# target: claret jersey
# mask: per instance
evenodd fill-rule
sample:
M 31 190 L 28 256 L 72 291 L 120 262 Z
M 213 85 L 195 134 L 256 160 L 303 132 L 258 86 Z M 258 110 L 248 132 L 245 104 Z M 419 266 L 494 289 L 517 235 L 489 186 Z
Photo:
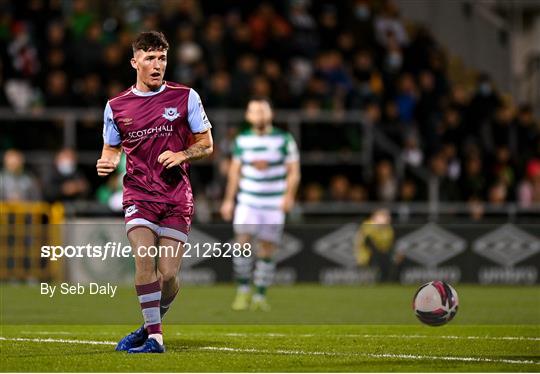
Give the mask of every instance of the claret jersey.
M 165 82 L 158 91 L 141 92 L 133 86 L 108 101 L 104 113 L 104 128 L 103 133 L 104 143 L 113 146 L 121 145 L 126 155 L 126 173 L 124 179 L 124 203 L 138 200 L 160 202 L 172 204 L 193 205 L 193 197 L 188 175 L 189 164 L 183 163 L 179 166 L 168 169 L 158 162 L 158 156 L 167 150 L 178 152 L 186 149 L 191 145 L 193 133 L 203 133 L 211 127 L 199 96 L 195 90 L 177 83 Z

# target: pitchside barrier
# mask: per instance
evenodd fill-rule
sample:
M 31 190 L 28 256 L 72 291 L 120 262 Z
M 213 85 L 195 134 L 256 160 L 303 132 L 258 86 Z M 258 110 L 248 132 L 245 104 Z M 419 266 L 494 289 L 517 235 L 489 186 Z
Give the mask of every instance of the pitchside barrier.
M 424 224 L 394 224 L 395 240 L 390 258 L 401 260 L 390 265 L 388 280 L 405 284 L 416 284 L 437 279 L 455 283 L 462 282 L 488 284 L 539 284 L 540 258 L 540 224 L 476 224 L 428 223 Z M 354 247 L 359 223 L 342 224 L 290 224 L 286 226 L 282 244 L 275 258 L 277 265 L 275 284 L 293 284 L 299 282 L 317 282 L 323 284 L 367 284 L 381 281 L 378 267 L 362 267 L 357 265 Z M 232 281 L 232 251 L 225 257 L 226 243 L 232 243 L 233 234 L 231 224 L 201 224 L 194 227 L 189 237 L 190 256 L 184 258 L 181 273 L 183 283 L 204 284 Z M 91 258 L 85 255 L 66 259 L 67 279 L 74 282 L 108 281 L 128 284 L 133 281 L 133 257 L 111 257 L 110 250 L 105 258 Z M 66 234 L 63 244 L 75 246 L 87 245 L 119 248 L 129 245 L 122 220 L 79 219 L 70 222 L 63 230 Z
M 65 278 L 63 270 L 63 261 L 51 261 L 40 256 L 40 248 L 44 245 L 54 245 L 61 244 L 63 240 L 62 225 L 64 218 L 64 207 L 61 203 L 50 204 L 42 202 L 11 202 L 1 201 L 0 218 L 0 281 L 23 281 L 27 282 L 50 281 L 59 281 Z

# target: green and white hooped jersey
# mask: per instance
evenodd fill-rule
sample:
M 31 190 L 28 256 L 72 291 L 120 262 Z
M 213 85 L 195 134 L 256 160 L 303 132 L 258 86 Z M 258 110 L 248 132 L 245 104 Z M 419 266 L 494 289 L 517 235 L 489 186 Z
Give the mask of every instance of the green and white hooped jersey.
M 258 135 L 251 129 L 241 132 L 235 139 L 232 157 L 241 161 L 241 174 L 237 199 L 239 204 L 250 206 L 255 208 L 274 209 L 280 209 L 286 189 L 287 163 L 299 160 L 298 148 L 294 139 L 290 133 L 273 127 L 270 133 L 262 135 Z

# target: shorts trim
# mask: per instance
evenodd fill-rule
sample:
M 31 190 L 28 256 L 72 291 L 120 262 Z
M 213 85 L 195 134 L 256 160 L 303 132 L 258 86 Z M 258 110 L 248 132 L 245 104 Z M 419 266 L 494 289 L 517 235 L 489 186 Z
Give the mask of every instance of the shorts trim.
M 150 229 L 156 237 L 159 236 L 159 226 L 143 218 L 134 218 L 126 223 L 126 233 L 129 234 L 129 232 L 136 228 L 140 227 L 144 227 Z
M 185 233 L 178 230 L 167 227 L 159 227 L 159 237 L 161 237 L 179 241 L 185 243 L 186 243 L 188 239 L 188 235 Z

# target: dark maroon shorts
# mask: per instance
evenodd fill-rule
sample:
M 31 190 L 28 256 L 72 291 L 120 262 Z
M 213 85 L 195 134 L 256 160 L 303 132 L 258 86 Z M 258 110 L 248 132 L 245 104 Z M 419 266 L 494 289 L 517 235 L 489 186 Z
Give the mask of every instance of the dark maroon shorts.
M 149 228 L 155 233 L 157 237 L 163 237 L 186 242 L 191 228 L 192 218 L 194 210 L 194 206 L 179 205 L 148 201 L 142 201 L 128 201 L 124 203 L 124 213 L 127 232 L 141 226 Z

